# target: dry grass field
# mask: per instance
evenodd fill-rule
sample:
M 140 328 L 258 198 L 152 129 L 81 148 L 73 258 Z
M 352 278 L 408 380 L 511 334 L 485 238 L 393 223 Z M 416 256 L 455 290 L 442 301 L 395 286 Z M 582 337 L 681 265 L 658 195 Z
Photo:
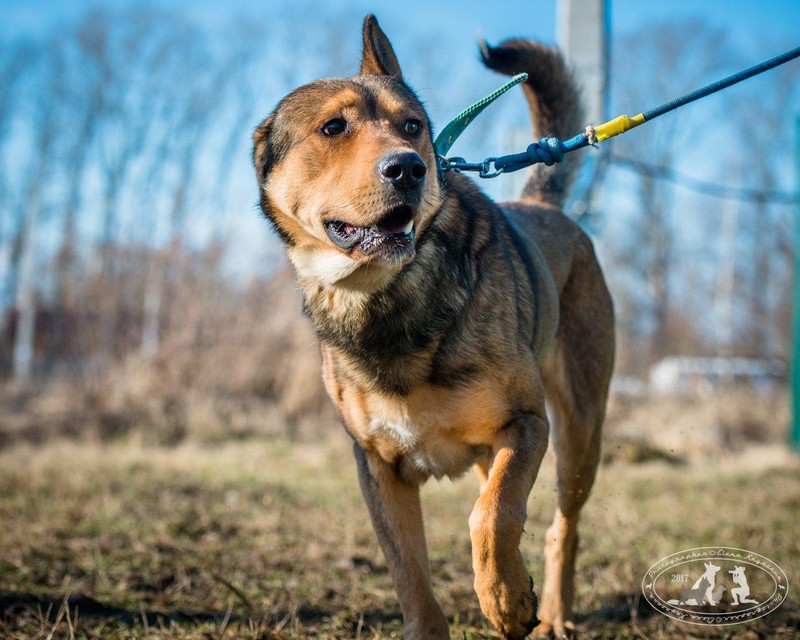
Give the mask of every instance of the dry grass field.
M 401 638 L 401 623 L 391 584 L 361 501 L 347 438 L 338 430 L 317 442 L 257 439 L 220 443 L 184 442 L 174 447 L 150 446 L 131 439 L 111 443 L 51 441 L 35 447 L 21 442 L 0 450 L 0 637 L 27 639 L 64 638 L 259 638 Z M 697 463 L 614 455 L 604 464 L 583 521 L 577 604 L 582 638 L 795 638 L 800 636 L 800 603 L 796 592 L 800 566 L 800 465 L 782 448 L 765 446 Z M 704 545 L 734 546 L 759 552 L 782 564 L 794 593 L 777 613 L 750 624 L 710 630 L 680 625 L 652 611 L 639 594 L 642 575 L 650 564 L 673 551 Z M 436 591 L 451 621 L 453 638 L 496 638 L 482 618 L 473 592 L 467 519 L 478 489 L 472 476 L 457 482 L 431 482 L 422 490 Z M 541 539 L 553 511 L 553 462 L 549 455 L 529 503 L 529 519 L 522 546 L 537 585 L 542 581 Z

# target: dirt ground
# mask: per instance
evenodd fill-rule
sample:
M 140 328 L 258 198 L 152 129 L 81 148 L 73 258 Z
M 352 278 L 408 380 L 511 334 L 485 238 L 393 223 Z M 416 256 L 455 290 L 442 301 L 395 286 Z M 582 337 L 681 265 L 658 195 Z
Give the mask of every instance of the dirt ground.
M 35 447 L 21 442 L 0 451 L 0 637 L 32 639 L 57 638 L 402 638 L 400 617 L 394 593 L 358 490 L 353 460 L 343 432 L 312 443 L 267 440 L 154 447 L 131 442 L 105 443 L 51 441 Z M 780 446 L 752 447 L 716 460 L 683 462 L 625 456 L 608 456 L 583 519 L 576 606 L 581 638 L 800 638 L 800 599 L 793 593 L 800 570 L 800 463 Z M 790 598 L 776 613 L 749 624 L 711 630 L 679 624 L 654 612 L 639 594 L 643 573 L 657 559 L 681 549 L 709 545 L 732 546 L 756 551 L 778 562 L 789 576 Z M 436 592 L 451 622 L 454 639 L 496 638 L 482 617 L 473 591 L 467 519 L 478 489 L 470 475 L 457 482 L 431 482 L 422 490 Z M 529 519 L 521 546 L 537 585 L 542 581 L 542 537 L 552 514 L 554 496 L 553 463 L 549 454 L 529 503 Z

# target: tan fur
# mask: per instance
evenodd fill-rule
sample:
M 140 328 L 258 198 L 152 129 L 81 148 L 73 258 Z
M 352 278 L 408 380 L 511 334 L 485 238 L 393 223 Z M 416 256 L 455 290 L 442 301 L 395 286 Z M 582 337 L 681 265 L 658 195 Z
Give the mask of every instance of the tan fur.
M 428 477 L 458 476 L 473 465 L 482 490 L 469 519 L 476 592 L 483 612 L 504 638 L 523 638 L 537 623 L 538 602 L 519 549 L 528 497 L 550 438 L 557 454 L 558 509 L 545 541 L 546 566 L 539 632 L 563 635 L 572 629 L 573 576 L 579 511 L 589 494 L 599 458 L 599 443 L 614 352 L 613 308 L 589 239 L 552 204 L 562 201 L 568 178 L 549 170 L 537 172 L 523 202 L 496 206 L 462 175 L 438 173 L 426 114 L 406 85 L 388 39 L 371 16 L 365 20 L 362 74 L 351 79 L 318 81 L 294 91 L 256 131 L 253 150 L 263 209 L 283 238 L 321 342 L 325 387 L 353 440 L 362 491 L 391 572 L 409 639 L 448 638 L 447 621 L 432 593 L 418 488 Z M 545 69 L 564 93 L 544 96 L 532 83 L 525 87 L 538 125 L 569 129 L 580 112 L 576 91 L 559 55 L 538 45 L 513 40 L 504 48 L 484 48 L 485 62 L 499 70 Z M 398 205 L 413 200 L 413 247 L 378 253 L 359 244 L 343 249 L 330 238 L 325 225 L 340 221 L 359 229 L 377 228 Z M 428 171 L 419 185 L 402 191 L 382 178 L 381 161 L 398 153 L 417 153 Z M 319 132 L 333 117 L 347 121 L 346 133 L 332 137 Z M 423 123 L 423 135 L 404 134 L 409 117 Z M 546 399 L 553 415 L 552 434 L 545 408 Z

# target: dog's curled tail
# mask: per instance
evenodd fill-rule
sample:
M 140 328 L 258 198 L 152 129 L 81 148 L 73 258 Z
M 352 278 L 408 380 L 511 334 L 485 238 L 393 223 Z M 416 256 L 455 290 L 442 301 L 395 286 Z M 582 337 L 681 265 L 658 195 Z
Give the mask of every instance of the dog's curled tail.
M 496 46 L 490 46 L 484 41 L 479 43 L 482 60 L 487 67 L 504 74 L 510 75 L 525 72 L 529 75 L 523 87 L 530 109 L 536 139 L 547 136 L 555 136 L 564 141 L 585 129 L 581 92 L 561 53 L 556 49 L 531 41 L 520 39 L 509 39 Z M 563 162 L 549 167 L 543 164 L 534 165 L 523 192 L 523 197 L 546 202 L 562 208 L 580 165 L 579 154 L 570 153 Z

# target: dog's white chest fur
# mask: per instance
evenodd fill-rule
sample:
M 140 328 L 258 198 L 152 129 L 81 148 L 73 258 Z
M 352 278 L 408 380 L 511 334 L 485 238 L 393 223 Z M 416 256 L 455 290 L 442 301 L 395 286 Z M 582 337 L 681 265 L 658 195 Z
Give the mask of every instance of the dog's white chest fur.
M 347 255 L 335 250 L 320 250 L 316 248 L 303 249 L 299 248 L 288 252 L 290 258 L 301 277 L 305 278 L 323 285 L 332 285 L 350 275 L 361 265 Z
M 406 416 L 399 419 L 382 420 L 374 417 L 370 424 L 369 435 L 382 434 L 388 437 L 395 442 L 398 447 L 404 450 L 412 450 L 417 446 L 420 438 L 420 429 Z
M 398 460 L 403 475 L 421 477 L 456 477 L 464 473 L 474 461 L 488 450 L 482 443 L 484 430 L 491 431 L 504 421 L 505 412 L 492 395 L 492 400 L 473 389 L 469 399 L 463 393 L 430 388 L 412 392 L 408 397 L 386 396 L 371 396 L 367 403 L 369 418 L 363 439 L 379 451 L 384 458 Z
M 383 420 L 375 419 L 371 423 L 369 434 L 375 441 L 396 450 L 401 473 L 409 479 L 433 476 L 439 479 L 445 476 L 455 478 L 464 473 L 469 467 L 484 451 L 483 447 L 469 445 L 461 441 L 445 428 L 437 428 L 429 423 L 419 424 L 407 417 L 405 419 Z

